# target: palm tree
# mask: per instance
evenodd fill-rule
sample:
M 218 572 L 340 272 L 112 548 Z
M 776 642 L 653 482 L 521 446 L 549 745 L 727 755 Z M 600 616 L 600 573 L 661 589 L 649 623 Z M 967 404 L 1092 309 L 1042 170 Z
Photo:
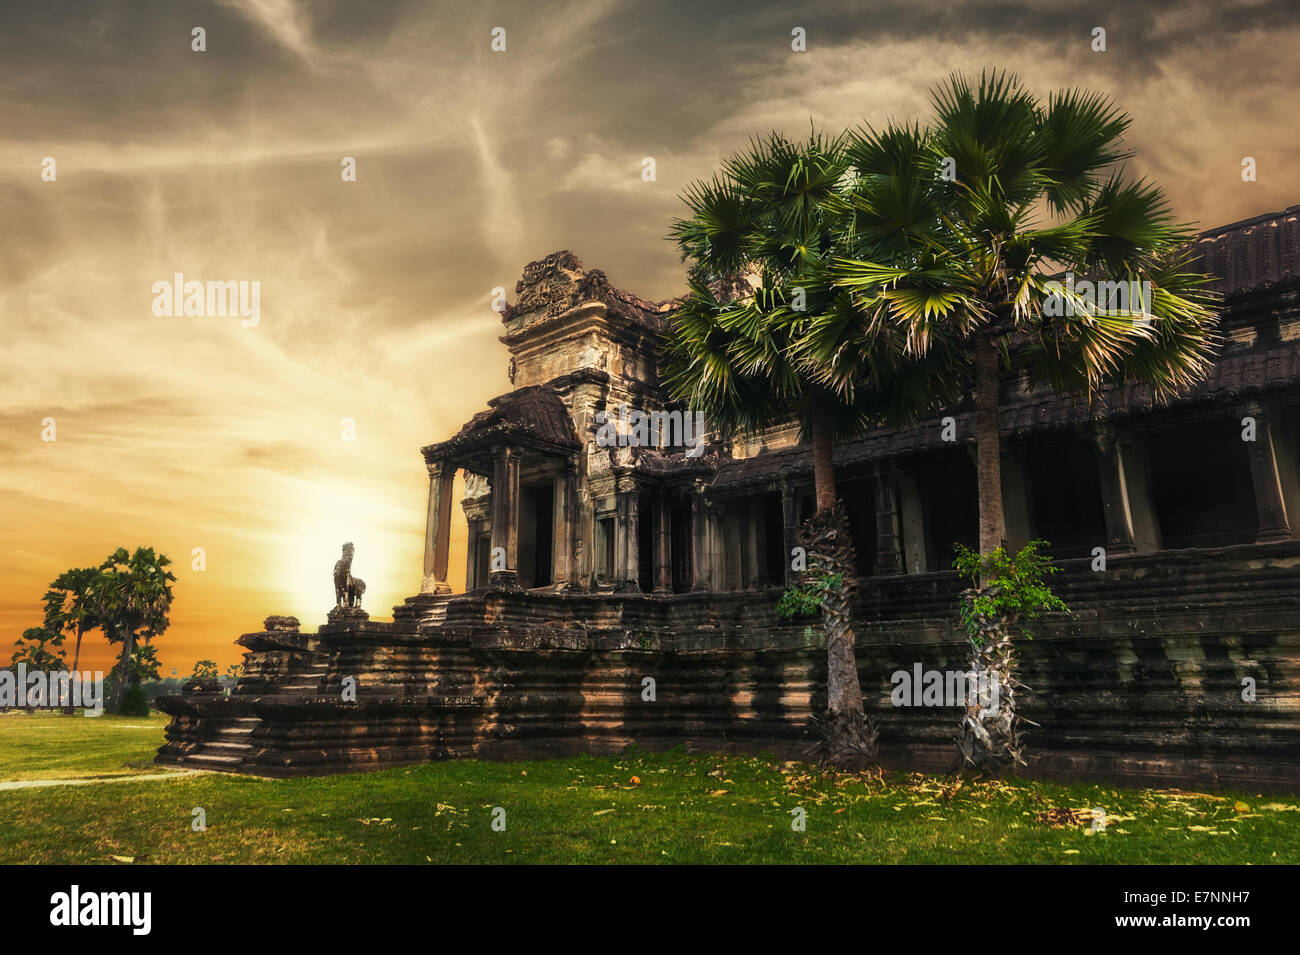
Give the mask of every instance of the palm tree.
M 127 684 L 138 682 L 138 672 L 131 666 L 137 640 L 151 641 L 169 626 L 168 612 L 174 596 L 169 585 L 177 579 L 167 568 L 171 561 L 164 555 L 155 553 L 152 548 L 138 548 L 131 555 L 123 548 L 119 548 L 104 561 L 100 569 L 104 577 L 103 594 L 104 631 L 111 642 L 121 642 L 123 646 L 115 676 L 113 710 L 119 710 Z
M 814 320 L 841 321 L 852 313 L 852 295 L 831 285 L 827 270 L 845 233 L 849 160 L 843 140 L 814 133 L 798 144 L 774 132 L 726 162 L 720 176 L 690 185 L 684 197 L 691 215 L 674 223 L 672 235 L 690 269 L 690 290 L 669 323 L 664 379 L 673 395 L 725 432 L 755 433 L 796 418 L 812 447 L 816 515 L 804 529 L 810 569 L 818 575 L 828 658 L 826 716 L 822 723 L 824 754 L 835 762 L 850 763 L 874 756 L 874 730 L 865 715 L 857 671 L 851 613 L 854 558 L 845 513 L 834 485 L 833 448 L 836 439 L 853 436 L 898 407 L 892 396 L 901 390 L 934 398 L 945 393 L 935 362 L 906 361 L 897 336 L 877 334 L 851 352 L 854 371 L 848 383 L 822 376 L 823 368 L 800 353 L 799 344 Z M 919 374 L 935 376 L 929 387 L 919 387 L 911 380 Z
M 1059 390 L 1084 390 L 1090 398 L 1109 380 L 1136 379 L 1147 383 L 1158 398 L 1168 397 L 1205 376 L 1216 340 L 1206 279 L 1187 265 L 1193 230 L 1175 219 L 1162 192 L 1154 184 L 1127 178 L 1122 163 L 1133 155 L 1121 141 L 1132 120 L 1101 94 L 1078 90 L 1055 93 L 1042 102 L 1004 72 L 984 73 L 976 87 L 957 74 L 931 93 L 937 119 L 931 127 L 889 125 L 881 132 L 863 128 L 849 135 L 846 150 L 855 179 L 845 198 L 851 207 L 829 271 L 832 286 L 851 295 L 855 317 L 848 335 L 842 313 L 816 317 L 799 348 L 819 384 L 842 392 L 855 387 L 856 364 L 841 358 L 846 340 L 856 334 L 870 343 L 875 335 L 901 336 L 905 355 L 924 361 L 935 355 L 955 369 L 974 406 L 980 557 L 991 558 L 1004 546 L 999 423 L 999 381 L 1003 370 L 1023 371 Z M 1088 287 L 1106 293 L 1090 295 L 1068 280 L 1075 276 L 1093 283 L 1139 283 Z M 1122 298 L 1123 289 L 1150 289 L 1136 301 Z M 1011 725 L 1004 712 L 995 721 Z
M 85 632 L 102 627 L 102 576 L 99 568 L 72 568 L 61 574 L 53 581 L 44 597 L 45 607 L 45 628 L 61 633 L 68 627 L 75 633 L 76 640 L 71 670 L 74 674 L 78 672 L 80 651 Z M 73 708 L 69 707 L 64 712 L 71 712 Z

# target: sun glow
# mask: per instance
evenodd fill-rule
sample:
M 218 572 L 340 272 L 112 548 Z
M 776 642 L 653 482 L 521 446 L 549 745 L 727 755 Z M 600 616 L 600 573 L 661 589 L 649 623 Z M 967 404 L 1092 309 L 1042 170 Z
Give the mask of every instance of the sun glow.
M 275 582 L 288 594 L 295 614 L 302 619 L 304 627 L 311 626 L 334 605 L 333 568 L 346 541 L 355 544 L 353 575 L 366 581 L 367 591 L 362 605 L 372 616 L 387 617 L 393 604 L 418 589 L 421 566 L 399 564 L 394 556 L 417 552 L 421 530 L 411 509 L 394 507 L 361 489 L 330 482 L 300 482 L 296 498 L 285 511 L 289 524 L 280 530 L 282 560 Z

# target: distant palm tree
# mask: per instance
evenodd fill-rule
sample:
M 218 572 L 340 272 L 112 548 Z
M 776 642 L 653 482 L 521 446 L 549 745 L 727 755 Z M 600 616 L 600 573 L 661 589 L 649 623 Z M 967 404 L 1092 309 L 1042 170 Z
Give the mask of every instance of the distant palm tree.
M 104 630 L 111 642 L 122 642 L 122 651 L 115 672 L 113 711 L 119 710 L 127 685 L 138 682 L 138 673 L 131 666 L 137 640 L 150 641 L 164 631 L 169 623 L 168 614 L 173 598 L 170 584 L 177 579 L 167 568 L 171 561 L 164 555 L 155 553 L 153 548 L 138 548 L 131 554 L 119 547 L 102 565 Z
M 935 362 L 906 362 L 898 342 L 879 334 L 863 345 L 851 388 L 825 378 L 824 369 L 800 356 L 798 345 L 810 322 L 843 320 L 852 307 L 852 295 L 831 285 L 826 269 L 845 233 L 849 163 L 843 140 L 812 133 L 806 141 L 793 142 L 774 132 L 727 161 L 718 177 L 691 185 L 684 196 L 691 216 L 675 222 L 671 233 L 690 268 L 690 291 L 669 321 L 664 379 L 673 395 L 725 432 L 754 433 L 796 419 L 811 443 L 816 515 L 804 531 L 810 566 L 823 581 L 820 603 L 828 647 L 827 711 L 823 729 L 827 757 L 840 763 L 874 755 L 874 731 L 866 719 L 856 665 L 850 607 L 855 568 L 847 522 L 834 485 L 833 450 L 835 439 L 853 436 L 900 407 L 893 394 L 908 393 L 910 410 L 952 394 Z M 923 387 L 911 380 L 921 375 L 933 377 Z
M 99 568 L 72 568 L 61 574 L 53 581 L 44 597 L 46 628 L 60 633 L 69 627 L 76 636 L 73 662 L 71 668 L 74 673 L 78 670 L 81 645 L 85 632 L 102 627 L 102 576 Z

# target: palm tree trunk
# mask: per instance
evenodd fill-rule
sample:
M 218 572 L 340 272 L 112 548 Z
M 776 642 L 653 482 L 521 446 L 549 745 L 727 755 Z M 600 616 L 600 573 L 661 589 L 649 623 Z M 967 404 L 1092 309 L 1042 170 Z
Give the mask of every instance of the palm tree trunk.
M 816 498 L 816 511 L 820 514 L 831 510 L 835 505 L 837 498 L 834 482 L 833 457 L 833 437 L 832 418 L 828 399 L 819 395 L 813 399 L 811 416 L 812 420 L 814 486 Z
M 999 347 L 996 339 L 977 337 L 974 343 L 976 457 L 979 521 L 979 552 L 986 555 L 1004 544 L 1005 534 L 1000 461 L 999 402 Z
M 824 577 L 836 577 L 840 582 L 822 590 L 821 605 L 827 650 L 827 711 L 822 730 L 821 752 L 834 764 L 852 768 L 873 761 L 876 755 L 876 728 L 865 714 L 857 667 L 851 609 L 853 590 L 854 556 L 846 513 L 835 492 L 833 466 L 833 434 L 830 407 L 826 399 L 814 399 L 812 408 L 813 458 L 817 513 L 805 528 L 809 564 Z
M 74 653 L 74 659 L 71 670 L 71 679 L 76 681 L 78 669 L 80 649 L 84 635 L 84 630 L 81 626 L 77 626 L 77 636 Z M 63 709 L 64 715 L 70 715 L 75 712 L 75 708 L 70 704 Z
M 123 653 L 118 665 L 119 673 L 115 680 L 114 699 L 110 712 L 118 713 L 123 703 L 129 680 L 131 657 L 134 648 L 135 636 L 134 631 L 130 631 L 124 636 L 123 647 Z
M 961 768 L 997 776 L 1024 764 L 1014 695 L 1018 687 L 1012 630 L 1014 619 L 982 619 L 980 639 L 972 641 L 971 670 L 979 686 L 993 688 L 992 698 L 966 707 L 957 739 Z M 977 337 L 974 343 L 975 401 L 977 453 L 976 458 L 979 517 L 979 552 L 985 556 L 1006 543 L 1000 463 L 999 396 L 999 346 L 997 337 Z M 985 584 L 983 578 L 966 596 L 970 600 Z

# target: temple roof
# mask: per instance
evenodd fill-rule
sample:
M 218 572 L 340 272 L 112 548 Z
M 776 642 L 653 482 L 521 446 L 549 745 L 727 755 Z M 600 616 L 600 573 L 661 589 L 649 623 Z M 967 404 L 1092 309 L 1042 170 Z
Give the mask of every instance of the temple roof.
M 1294 205 L 1280 212 L 1268 213 L 1213 229 L 1201 234 L 1196 244 L 1204 271 L 1219 278 L 1212 287 L 1225 295 L 1270 285 L 1288 276 L 1300 276 L 1300 205 Z
M 585 270 L 580 260 L 570 250 L 561 250 L 526 265 L 522 276 L 515 286 L 516 303 L 507 305 L 502 314 L 502 323 L 511 327 L 519 324 L 519 319 L 532 314 L 558 315 L 586 302 L 603 302 L 613 315 L 647 326 L 654 331 L 659 329 L 671 302 L 654 303 L 611 285 L 603 271 L 597 269 Z
M 488 409 L 477 414 L 466 423 L 454 437 L 422 448 L 427 463 L 439 460 L 454 461 L 460 466 L 483 473 L 491 473 L 491 449 L 498 444 L 511 443 L 547 452 L 565 454 L 572 453 L 580 448 L 573 423 L 563 402 L 553 391 L 542 386 L 531 386 L 518 389 L 490 400 Z

